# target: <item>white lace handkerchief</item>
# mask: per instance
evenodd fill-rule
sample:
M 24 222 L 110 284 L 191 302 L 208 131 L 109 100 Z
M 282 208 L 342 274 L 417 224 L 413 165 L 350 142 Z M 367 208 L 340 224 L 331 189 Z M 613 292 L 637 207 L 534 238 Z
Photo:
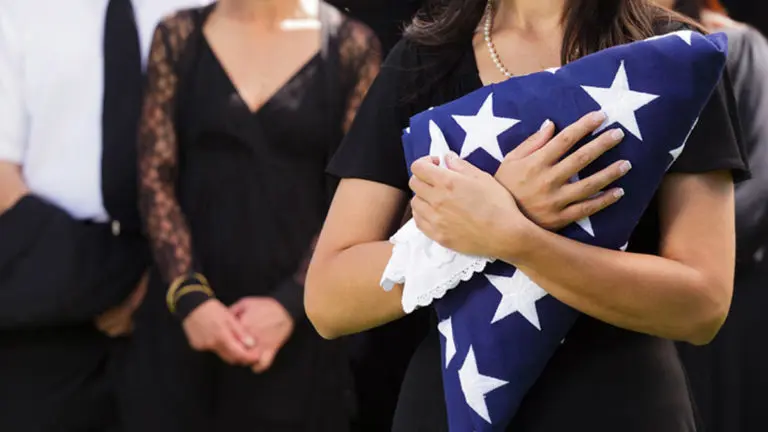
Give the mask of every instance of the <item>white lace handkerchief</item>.
M 460 282 L 469 280 L 475 273 L 482 272 L 494 259 L 464 255 L 443 247 L 430 239 L 417 228 L 415 221 L 411 218 L 399 231 L 393 235 L 390 241 L 394 246 L 392 255 L 381 279 L 381 286 L 389 292 L 396 284 L 404 284 L 402 299 L 402 305 L 405 312 L 410 313 L 420 307 L 428 306 L 436 299 L 442 298 L 448 291 L 456 287 Z

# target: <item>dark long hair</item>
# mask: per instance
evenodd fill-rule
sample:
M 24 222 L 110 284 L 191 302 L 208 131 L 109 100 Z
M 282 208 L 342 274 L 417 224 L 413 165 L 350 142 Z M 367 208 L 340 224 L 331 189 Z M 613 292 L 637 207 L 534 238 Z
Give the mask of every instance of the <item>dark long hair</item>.
M 696 26 L 692 22 L 655 5 L 649 0 L 569 0 L 563 17 L 564 29 L 564 38 L 560 61 L 565 64 L 577 58 L 609 47 L 647 38 L 653 36 L 661 19 L 668 21 L 674 19 Z M 410 41 L 427 46 L 442 46 L 461 43 L 474 35 L 483 16 L 488 0 L 429 0 L 405 31 L 405 35 Z

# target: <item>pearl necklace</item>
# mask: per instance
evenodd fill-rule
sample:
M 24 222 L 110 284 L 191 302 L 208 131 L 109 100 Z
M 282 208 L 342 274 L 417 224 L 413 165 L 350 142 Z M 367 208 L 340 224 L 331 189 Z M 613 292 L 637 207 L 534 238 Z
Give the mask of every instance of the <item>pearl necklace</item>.
M 488 0 L 485 13 L 484 36 L 491 58 L 496 66 L 502 74 L 509 78 L 514 76 L 506 67 L 501 60 L 496 49 L 495 45 L 492 40 L 491 35 L 493 24 L 493 0 Z

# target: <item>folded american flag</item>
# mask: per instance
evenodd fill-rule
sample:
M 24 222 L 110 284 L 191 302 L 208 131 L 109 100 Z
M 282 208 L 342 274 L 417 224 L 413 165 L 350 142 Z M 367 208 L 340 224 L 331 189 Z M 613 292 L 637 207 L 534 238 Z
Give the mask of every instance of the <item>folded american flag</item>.
M 450 149 L 487 173 L 495 173 L 503 156 L 536 132 L 545 120 L 552 120 L 560 130 L 591 111 L 603 110 L 609 117 L 598 131 L 621 126 L 626 134 L 625 140 L 579 174 L 584 178 L 622 159 L 631 161 L 634 169 L 616 183 L 626 191 L 626 197 L 607 209 L 562 230 L 561 234 L 577 241 L 615 250 L 625 249 L 630 235 L 653 197 L 665 173 L 682 151 L 703 109 L 720 79 L 726 59 L 727 38 L 722 34 L 706 36 L 688 30 L 607 49 L 559 68 L 511 79 L 478 90 L 455 101 L 413 116 L 403 138 L 408 166 L 423 155 L 441 155 Z M 405 282 L 404 305 L 406 311 L 433 302 L 439 319 L 444 387 L 451 432 L 504 431 L 520 404 L 580 314 L 554 298 L 511 265 L 479 257 L 463 257 L 429 242 L 411 223 L 392 238 L 397 247 L 383 280 L 384 286 Z M 464 258 L 462 265 L 472 267 L 436 290 L 423 284 L 433 276 L 445 284 L 447 268 Z M 414 269 L 425 254 L 437 265 L 429 269 Z M 409 286 L 408 275 L 413 273 L 422 286 Z M 580 142 L 576 149 L 595 136 Z

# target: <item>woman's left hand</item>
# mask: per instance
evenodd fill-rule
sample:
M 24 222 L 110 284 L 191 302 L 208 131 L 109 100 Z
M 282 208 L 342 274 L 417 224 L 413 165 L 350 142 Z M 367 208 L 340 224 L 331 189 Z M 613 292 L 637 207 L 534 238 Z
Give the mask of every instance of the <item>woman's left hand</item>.
M 467 163 L 460 163 L 457 154 L 449 153 L 446 157 L 451 169 L 442 168 L 438 166 L 439 161 L 432 157 L 425 157 L 413 163 L 411 169 L 413 174 L 409 184 L 415 195 L 411 202 L 414 219 L 419 229 L 431 239 L 445 247 L 467 255 L 490 257 L 498 257 L 501 252 L 499 248 L 503 242 L 499 242 L 500 238 L 508 239 L 532 224 L 519 210 L 510 192 L 489 174 Z

